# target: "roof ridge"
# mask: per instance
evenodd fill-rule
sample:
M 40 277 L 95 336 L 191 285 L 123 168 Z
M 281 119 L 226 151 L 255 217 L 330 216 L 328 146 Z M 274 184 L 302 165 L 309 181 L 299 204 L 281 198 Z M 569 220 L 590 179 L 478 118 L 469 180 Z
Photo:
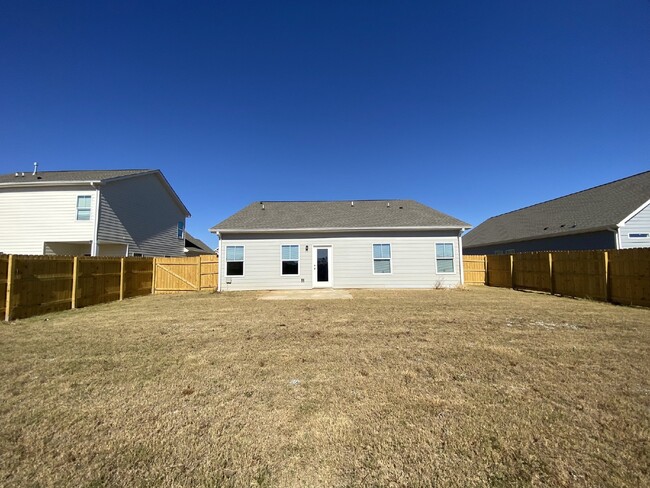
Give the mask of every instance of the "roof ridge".
M 262 202 L 267 203 L 325 203 L 348 202 L 375 202 L 398 201 L 416 201 L 412 199 L 393 199 L 348 199 L 326 200 L 254 200 L 251 204 Z
M 540 202 L 522 207 L 517 209 L 506 212 L 491 217 L 487 220 L 490 220 L 506 215 L 518 212 L 525 209 L 532 208 L 537 206 L 546 204 L 554 201 L 559 200 L 573 196 L 582 193 L 623 181 L 632 178 L 637 177 L 650 172 L 649 170 L 632 175 L 588 188 L 564 195 Z

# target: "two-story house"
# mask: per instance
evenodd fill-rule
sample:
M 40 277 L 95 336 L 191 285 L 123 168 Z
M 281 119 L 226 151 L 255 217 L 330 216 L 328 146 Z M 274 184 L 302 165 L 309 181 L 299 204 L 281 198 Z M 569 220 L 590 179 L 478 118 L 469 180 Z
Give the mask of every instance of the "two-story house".
M 118 170 L 54 171 L 38 172 L 36 166 L 33 173 L 0 174 L 0 253 L 11 254 L 116 256 L 184 256 L 185 220 L 191 215 L 160 170 Z

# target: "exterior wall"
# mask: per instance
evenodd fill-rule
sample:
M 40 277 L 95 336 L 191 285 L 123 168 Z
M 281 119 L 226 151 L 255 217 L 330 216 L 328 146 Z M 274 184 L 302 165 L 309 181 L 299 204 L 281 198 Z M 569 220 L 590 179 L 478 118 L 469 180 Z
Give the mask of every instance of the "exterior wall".
M 77 243 L 55 242 L 44 242 L 44 253 L 42 254 L 49 255 L 82 256 L 91 256 L 91 243 Z
M 637 248 L 641 247 L 646 248 L 650 247 L 650 238 L 638 239 L 640 238 L 629 238 L 629 233 L 650 233 L 650 204 L 649 204 L 625 223 L 619 230 L 621 248 Z
M 597 250 L 616 249 L 616 233 L 613 231 L 602 231 L 598 232 L 571 235 L 517 242 L 505 243 L 484 246 L 470 247 L 464 246 L 463 251 L 466 255 L 505 254 L 523 252 L 546 251 L 577 250 Z
M 45 242 L 91 242 L 94 238 L 96 190 L 89 185 L 81 185 L 77 187 L 17 188 L 0 188 L 0 252 L 8 254 L 42 254 L 46 253 Z M 90 220 L 76 221 L 77 195 L 91 195 L 91 205 Z
M 98 247 L 98 251 L 97 255 L 107 257 L 125 257 L 128 249 L 126 244 L 116 244 L 100 243 Z
M 460 285 L 459 246 L 458 232 L 343 233 L 311 234 L 221 235 L 220 247 L 222 259 L 220 278 L 222 291 L 243 290 L 292 289 L 312 289 L 313 261 L 313 246 L 328 245 L 332 247 L 332 272 L 334 288 L 416 288 L 451 287 Z M 298 244 L 300 249 L 299 275 L 281 276 L 281 245 Z M 436 274 L 435 243 L 453 243 L 454 249 L 454 274 Z M 244 276 L 226 277 L 226 248 L 230 245 L 244 245 Z M 373 244 L 391 244 L 391 274 L 373 274 Z
M 177 222 L 182 221 L 185 225 L 185 216 L 159 179 L 156 175 L 144 175 L 108 183 L 101 188 L 101 195 L 98 236 L 98 243 L 118 243 L 129 244 L 129 254 L 141 253 L 145 256 L 184 256 L 184 239 L 177 239 Z

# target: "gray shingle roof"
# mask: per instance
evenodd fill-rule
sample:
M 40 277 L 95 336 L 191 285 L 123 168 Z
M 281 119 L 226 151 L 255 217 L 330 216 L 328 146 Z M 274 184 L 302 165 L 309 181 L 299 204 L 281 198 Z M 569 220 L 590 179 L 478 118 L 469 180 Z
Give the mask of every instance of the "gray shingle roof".
M 145 169 L 128 169 L 124 170 L 90 170 L 68 171 L 39 171 L 36 175 L 32 175 L 32 170 L 24 173 L 18 172 L 19 176 L 15 176 L 16 173 L 0 174 L 0 183 L 15 183 L 52 182 L 75 182 L 100 181 L 118 177 L 129 176 L 137 174 L 150 172 L 153 170 Z
M 0 174 L 0 186 L 7 188 L 11 188 L 22 184 L 37 188 L 39 184 L 43 184 L 44 187 L 59 183 L 62 185 L 68 183 L 106 182 L 116 178 L 134 176 L 144 174 L 155 174 L 167 188 L 172 197 L 187 216 L 191 216 L 189 212 L 160 170 L 142 169 L 124 169 L 120 170 L 82 170 L 60 171 L 38 171 L 35 176 L 31 172 L 19 173 L 16 177 L 16 173 Z
M 374 228 L 423 227 L 440 227 L 467 228 L 471 225 L 412 200 L 365 200 L 355 201 L 353 206 L 350 200 L 344 201 L 274 201 L 253 203 L 213 227 L 213 231 L 242 230 L 254 230 L 331 229 Z
M 186 247 L 190 246 L 209 253 L 214 253 L 214 250 L 212 249 L 206 244 L 201 240 L 193 236 L 186 231 L 185 234 Z
M 650 199 L 650 171 L 639 174 L 545 202 L 537 204 L 491 218 L 480 224 L 463 238 L 464 247 L 469 248 L 504 242 L 513 242 L 589 231 L 615 226 Z

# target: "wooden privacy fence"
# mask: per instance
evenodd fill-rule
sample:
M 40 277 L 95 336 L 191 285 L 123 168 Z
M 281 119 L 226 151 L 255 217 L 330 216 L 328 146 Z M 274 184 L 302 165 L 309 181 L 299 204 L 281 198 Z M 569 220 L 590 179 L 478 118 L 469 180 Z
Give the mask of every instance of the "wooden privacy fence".
M 50 312 L 77 308 L 155 293 L 170 293 L 182 291 L 214 290 L 217 286 L 218 257 L 213 255 L 185 258 L 87 257 L 58 256 L 0 255 L 0 316 L 6 320 L 28 317 Z
M 0 309 L 5 320 L 28 317 L 54 311 L 78 308 L 125 298 L 149 294 L 152 292 L 153 258 L 117 258 L 57 256 L 31 256 L 11 255 L 0 257 Z
M 218 257 L 215 255 L 203 255 L 195 257 L 167 258 L 154 258 L 154 287 L 155 293 L 169 293 L 188 292 L 206 290 L 213 290 L 217 288 L 218 265 Z
M 485 284 L 492 286 L 534 290 L 561 295 L 607 301 L 620 304 L 650 307 L 650 249 L 627 249 L 607 251 L 570 251 L 526 253 L 510 255 L 464 256 L 464 263 L 468 263 L 467 258 L 473 259 L 484 258 L 486 263 Z

